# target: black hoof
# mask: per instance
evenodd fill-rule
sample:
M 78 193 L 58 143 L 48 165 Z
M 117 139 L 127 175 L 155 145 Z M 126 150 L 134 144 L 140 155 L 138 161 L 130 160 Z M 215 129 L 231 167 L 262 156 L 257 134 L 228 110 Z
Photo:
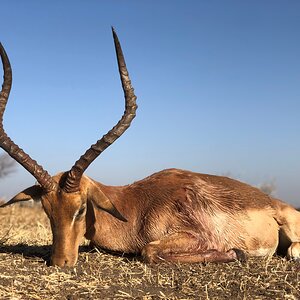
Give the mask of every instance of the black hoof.
M 233 248 L 235 249 L 231 249 L 236 253 L 237 260 L 241 262 L 242 263 L 246 263 L 247 259 L 247 257 L 244 251 L 239 249 Z

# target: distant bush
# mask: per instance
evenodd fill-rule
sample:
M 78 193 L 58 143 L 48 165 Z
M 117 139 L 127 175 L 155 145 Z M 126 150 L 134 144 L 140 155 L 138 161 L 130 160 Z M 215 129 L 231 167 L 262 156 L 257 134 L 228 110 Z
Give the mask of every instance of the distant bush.
M 0 178 L 6 177 L 8 175 L 14 172 L 15 172 L 16 168 L 16 164 L 15 160 L 12 159 L 8 154 L 4 153 L 0 155 Z
M 259 185 L 258 188 L 264 193 L 268 195 L 273 195 L 275 193 L 276 189 L 276 185 L 273 179 L 271 182 L 265 182 Z

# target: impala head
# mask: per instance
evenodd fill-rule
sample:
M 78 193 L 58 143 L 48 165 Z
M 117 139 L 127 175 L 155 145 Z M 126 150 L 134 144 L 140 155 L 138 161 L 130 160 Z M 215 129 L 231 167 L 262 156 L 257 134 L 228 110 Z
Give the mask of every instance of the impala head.
M 4 205 L 5 206 L 21 201 L 26 201 L 32 199 L 41 199 L 45 211 L 50 220 L 53 237 L 53 245 L 51 261 L 51 265 L 66 266 L 72 266 L 77 262 L 79 244 L 86 231 L 86 215 L 89 203 L 97 209 L 101 209 L 106 211 L 123 222 L 127 220 L 125 219 L 101 190 L 99 186 L 85 176 L 83 174 L 90 164 L 109 146 L 124 133 L 135 116 L 135 112 L 137 108 L 135 95 L 132 87 L 119 41 L 113 28 L 113 34 L 120 76 L 125 98 L 125 111 L 119 122 L 106 134 L 88 149 L 75 163 L 69 171 L 51 177 L 48 172 L 27 154 L 7 136 L 3 128 L 3 115 L 12 85 L 12 73 L 10 63 L 7 55 L 2 45 L 0 43 L 0 53 L 3 66 L 4 76 L 4 80 L 0 96 L 0 146 L 13 158 L 18 162 L 37 179 L 38 184 L 30 187 L 21 192 Z

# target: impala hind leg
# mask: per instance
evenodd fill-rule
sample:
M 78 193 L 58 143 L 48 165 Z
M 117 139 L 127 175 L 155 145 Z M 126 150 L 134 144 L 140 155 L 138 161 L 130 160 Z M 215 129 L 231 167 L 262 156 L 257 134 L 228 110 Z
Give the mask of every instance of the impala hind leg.
M 279 225 L 280 230 L 279 233 L 280 237 L 279 242 L 279 248 L 287 249 L 287 258 L 300 261 L 300 212 L 295 209 L 289 205 L 280 201 L 275 199 L 273 200 L 275 204 L 277 209 L 275 218 Z
M 142 249 L 142 255 L 145 261 L 151 263 L 157 263 L 162 261 L 194 263 L 197 262 L 231 262 L 236 260 L 245 261 L 245 255 L 243 251 L 236 249 L 232 249 L 226 252 L 219 251 L 216 249 L 209 249 L 206 243 L 196 234 L 188 232 L 178 232 L 170 235 L 161 240 L 151 242 Z
M 298 242 L 293 242 L 289 247 L 287 251 L 287 257 L 288 259 L 292 259 L 296 261 L 300 262 L 300 243 Z

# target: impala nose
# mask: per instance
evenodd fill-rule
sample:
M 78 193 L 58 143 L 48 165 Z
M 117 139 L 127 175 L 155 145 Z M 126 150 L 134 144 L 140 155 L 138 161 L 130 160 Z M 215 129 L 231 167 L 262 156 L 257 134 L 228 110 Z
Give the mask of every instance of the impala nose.
M 52 257 L 50 263 L 51 266 L 66 267 L 71 267 L 75 265 L 76 263 L 76 259 L 70 259 L 63 257 Z
M 70 261 L 66 260 L 65 259 L 63 267 L 64 266 L 69 266 L 69 262 Z

